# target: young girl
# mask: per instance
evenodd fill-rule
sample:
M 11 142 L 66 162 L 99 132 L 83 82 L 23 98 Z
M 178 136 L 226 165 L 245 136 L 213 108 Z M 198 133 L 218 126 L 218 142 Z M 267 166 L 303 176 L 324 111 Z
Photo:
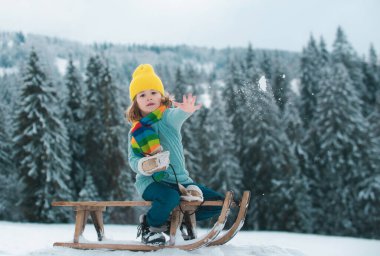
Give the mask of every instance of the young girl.
M 137 67 L 133 74 L 132 80 L 130 84 L 130 98 L 132 103 L 126 112 L 126 116 L 132 127 L 128 135 L 129 143 L 128 152 L 130 167 L 137 173 L 135 185 L 138 192 L 144 200 L 152 201 L 152 205 L 148 212 L 140 217 L 138 237 L 141 233 L 141 241 L 146 244 L 162 245 L 166 242 L 163 234 L 168 228 L 167 222 L 171 212 L 180 203 L 181 191 L 191 198 L 191 194 L 196 195 L 195 199 L 208 200 L 221 200 L 225 198 L 220 194 L 199 184 L 195 184 L 186 170 L 180 131 L 183 123 L 191 114 L 200 109 L 201 105 L 195 105 L 196 98 L 189 94 L 183 97 L 182 103 L 172 101 L 169 97 L 165 95 L 164 87 L 160 79 L 155 73 L 152 66 L 148 64 L 144 64 Z M 222 207 L 205 207 L 200 207 L 196 213 L 196 220 L 203 220 L 219 214 Z

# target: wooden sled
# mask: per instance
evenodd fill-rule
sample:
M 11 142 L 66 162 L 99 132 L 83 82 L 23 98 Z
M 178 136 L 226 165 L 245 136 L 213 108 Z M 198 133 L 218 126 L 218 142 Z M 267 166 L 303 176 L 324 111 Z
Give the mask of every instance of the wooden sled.
M 143 251 L 152 251 L 167 248 L 176 248 L 184 250 L 194 250 L 206 246 L 223 244 L 229 241 L 240 229 L 243 223 L 249 201 L 249 192 L 244 192 L 241 202 L 237 219 L 230 229 L 221 236 L 216 238 L 222 230 L 226 222 L 231 205 L 235 205 L 233 202 L 233 196 L 232 192 L 227 192 L 224 201 L 204 201 L 201 206 L 222 206 L 221 213 L 213 228 L 205 235 L 201 238 L 188 241 L 178 244 L 175 243 L 175 237 L 178 226 L 181 223 L 184 216 L 181 210 L 185 212 L 193 212 L 202 203 L 198 202 L 181 202 L 181 209 L 178 207 L 173 210 L 172 214 L 170 230 L 170 238 L 168 245 L 160 246 L 145 245 L 137 242 L 130 244 L 115 244 L 102 242 L 104 238 L 103 212 L 106 207 L 146 206 L 150 206 L 152 202 L 142 201 L 118 201 L 84 202 L 53 202 L 52 206 L 59 206 L 74 207 L 76 214 L 76 220 L 74 236 L 74 241 L 71 243 L 54 243 L 54 246 L 60 246 L 81 249 L 101 249 L 120 250 Z M 93 222 L 98 235 L 99 243 L 80 243 L 79 238 L 82 234 L 86 224 L 88 216 L 91 216 Z M 191 224 L 195 231 L 195 215 L 191 215 Z

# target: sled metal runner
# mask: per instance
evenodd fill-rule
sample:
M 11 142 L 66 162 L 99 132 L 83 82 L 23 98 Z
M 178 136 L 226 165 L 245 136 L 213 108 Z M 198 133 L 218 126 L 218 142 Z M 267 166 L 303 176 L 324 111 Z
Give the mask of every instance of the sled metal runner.
M 170 239 L 167 245 L 157 246 L 147 245 L 135 242 L 131 244 L 123 243 L 108 243 L 104 241 L 103 212 L 107 206 L 150 206 L 152 202 L 140 201 L 115 201 L 93 202 L 54 202 L 52 206 L 63 206 L 74 207 L 76 214 L 76 223 L 74 235 L 74 241 L 71 243 L 54 243 L 54 246 L 60 246 L 81 249 L 101 249 L 120 250 L 143 251 L 153 251 L 165 248 L 175 248 L 185 250 L 194 250 L 205 246 L 220 245 L 225 243 L 232 239 L 235 234 L 240 230 L 244 221 L 249 201 L 250 191 L 245 191 L 241 200 L 238 216 L 235 222 L 229 230 L 218 236 L 222 230 L 226 222 L 230 209 L 231 205 L 235 205 L 232 192 L 227 192 L 224 201 L 207 201 L 203 202 L 202 206 L 223 206 L 219 218 L 213 227 L 207 234 L 200 238 L 184 242 L 180 244 L 175 244 L 175 235 L 178 228 L 178 224 L 182 222 L 183 215 L 178 206 L 173 212 L 171 220 Z M 80 243 L 79 238 L 83 232 L 88 216 L 91 216 L 100 242 L 96 243 Z M 192 212 L 202 203 L 198 202 L 181 202 L 181 207 L 184 211 Z M 192 215 L 192 225 L 195 230 L 195 215 Z

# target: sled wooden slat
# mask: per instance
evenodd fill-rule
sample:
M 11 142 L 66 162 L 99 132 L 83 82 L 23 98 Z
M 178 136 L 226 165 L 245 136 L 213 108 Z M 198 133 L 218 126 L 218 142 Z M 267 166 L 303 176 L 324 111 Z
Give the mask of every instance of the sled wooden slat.
M 69 243 L 57 242 L 53 244 L 55 245 L 53 246 L 66 247 L 77 249 L 86 249 L 84 250 L 93 249 L 100 249 L 119 250 L 140 251 L 153 251 L 161 249 L 160 247 L 146 245 L 140 244 L 106 244 L 86 243 Z
M 146 207 L 151 206 L 151 202 L 149 201 L 87 201 L 81 202 L 59 201 L 55 201 L 57 202 L 52 202 L 52 206 L 73 207 L 79 207 L 83 206 L 88 207 L 121 207 L 148 206 Z M 206 206 L 221 206 L 223 205 L 223 201 L 218 200 L 220 201 L 204 201 L 203 203 L 199 202 L 181 202 L 181 206 L 201 206 L 199 205 Z M 235 203 L 230 206 L 235 206 Z

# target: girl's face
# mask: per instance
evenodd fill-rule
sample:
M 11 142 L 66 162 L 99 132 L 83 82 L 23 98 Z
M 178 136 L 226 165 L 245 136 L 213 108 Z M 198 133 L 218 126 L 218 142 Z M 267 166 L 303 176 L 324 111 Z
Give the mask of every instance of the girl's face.
M 137 94 L 136 97 L 137 103 L 142 115 L 145 116 L 159 107 L 160 107 L 162 98 L 161 93 L 155 90 L 146 90 Z

